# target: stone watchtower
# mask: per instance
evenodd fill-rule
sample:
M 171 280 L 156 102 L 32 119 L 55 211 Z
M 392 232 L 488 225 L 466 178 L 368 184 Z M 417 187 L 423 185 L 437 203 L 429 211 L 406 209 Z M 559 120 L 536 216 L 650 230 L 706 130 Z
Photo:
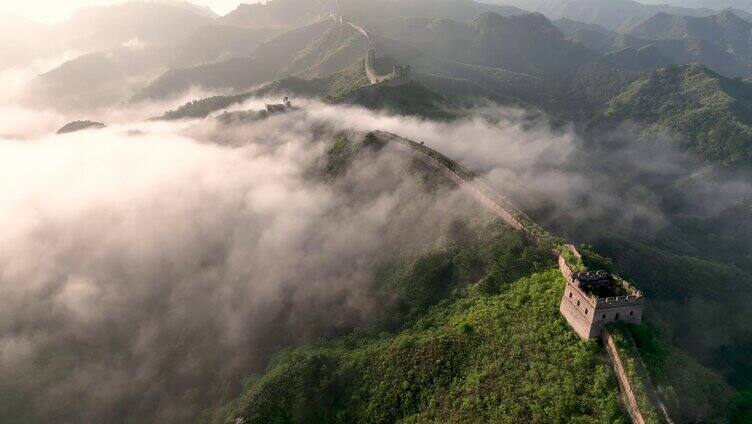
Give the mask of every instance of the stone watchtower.
M 573 272 L 563 255 L 559 255 L 559 267 L 567 282 L 560 306 L 560 312 L 578 335 L 584 339 L 599 338 L 606 324 L 613 322 L 622 322 L 634 324 L 640 324 L 644 307 L 644 298 L 641 292 L 616 275 L 610 274 L 605 271 L 578 273 Z M 573 246 L 567 246 L 578 260 L 582 258 Z

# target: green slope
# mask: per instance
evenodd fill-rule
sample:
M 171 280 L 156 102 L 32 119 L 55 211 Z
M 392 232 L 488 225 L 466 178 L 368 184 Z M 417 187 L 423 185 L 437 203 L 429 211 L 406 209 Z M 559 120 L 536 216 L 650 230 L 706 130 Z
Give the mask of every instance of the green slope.
M 337 24 L 332 26 L 318 38 L 290 58 L 286 65 L 281 71 L 281 75 L 293 75 L 303 78 L 310 78 L 321 77 L 331 74 L 349 66 L 363 56 L 369 45 L 365 37 L 347 24 Z
M 364 71 L 364 62 L 362 58 L 346 68 L 332 74 L 319 78 L 306 79 L 295 77 L 288 77 L 276 80 L 250 92 L 229 96 L 217 96 L 191 101 L 162 115 L 161 119 L 171 120 L 189 118 L 204 118 L 212 113 L 226 108 L 231 105 L 241 103 L 255 96 L 279 96 L 289 94 L 306 97 L 318 97 L 333 101 L 339 101 L 345 96 L 362 87 L 370 85 Z
M 440 303 L 409 327 L 395 334 L 369 337 L 356 334 L 336 341 L 318 343 L 278 354 L 265 373 L 248 378 L 244 394 L 207 411 L 205 422 L 228 422 L 241 416 L 245 423 L 344 423 L 441 422 L 464 423 L 490 422 L 507 423 L 629 423 L 621 408 L 614 376 L 597 342 L 580 340 L 559 316 L 558 307 L 564 282 L 557 269 L 528 276 L 504 287 L 499 295 L 484 295 L 478 285 L 467 288 L 453 301 Z M 737 411 L 732 391 L 718 375 L 706 369 L 662 340 L 649 326 L 629 327 L 662 398 L 678 422 L 732 422 Z M 625 357 L 629 367 L 636 356 L 633 351 Z
M 602 348 L 594 341 L 581 341 L 557 312 L 565 282 L 545 249 L 532 245 L 520 232 L 475 217 L 448 229 L 446 242 L 415 258 L 396 258 L 382 264 L 374 282 L 381 311 L 368 326 L 339 337 L 324 338 L 314 343 L 277 353 L 264 373 L 249 376 L 241 395 L 231 395 L 205 412 L 202 421 L 210 423 L 231 423 L 242 417 L 244 423 L 420 423 L 424 422 L 579 423 L 629 423 L 620 404 L 616 382 Z M 719 376 L 676 349 L 649 324 L 626 329 L 632 333 L 649 370 L 654 373 L 659 393 L 678 418 L 691 418 L 691 422 L 729 423 L 737 412 L 733 391 Z M 385 147 L 368 141 L 357 143 L 342 135 L 330 146 L 324 166 L 330 179 L 345 173 L 362 152 Z M 428 185 L 438 175 L 429 171 L 425 180 Z
M 447 108 L 446 100 L 440 94 L 427 88 L 422 83 L 412 81 L 398 86 L 377 86 L 365 88 L 349 94 L 343 99 L 348 103 L 357 104 L 372 109 L 386 110 L 396 114 L 421 116 L 431 119 L 448 119 L 454 116 Z
M 322 78 L 338 72 L 350 66 L 362 57 L 369 45 L 363 36 L 347 25 L 334 23 L 328 19 L 318 23 L 287 32 L 262 43 L 252 51 L 251 57 L 238 57 L 223 61 L 170 70 L 142 89 L 135 97 L 136 99 L 163 98 L 177 95 L 186 91 L 191 87 L 200 87 L 204 89 L 218 89 L 238 93 L 266 82 L 288 77 L 295 77 L 309 79 Z
M 433 309 L 411 327 L 395 335 L 369 338 L 353 337 L 331 343 L 324 343 L 280 354 L 264 375 L 253 378 L 229 415 L 244 417 L 246 423 L 316 422 L 367 423 L 420 422 L 579 423 L 628 423 L 619 405 L 616 383 L 595 341 L 580 341 L 558 314 L 558 304 L 564 283 L 557 270 L 551 270 L 519 280 L 499 295 L 473 294 L 472 288 L 458 300 Z
M 199 28 L 185 40 L 179 48 L 176 56 L 171 62 L 172 67 L 186 67 L 218 60 L 221 56 L 240 57 L 246 57 L 251 55 L 253 51 L 260 43 L 280 34 L 280 30 L 273 28 L 247 28 L 224 25 L 210 24 Z
M 296 77 L 289 77 L 278 80 L 248 94 L 254 96 L 274 95 L 288 93 L 298 96 L 311 97 L 319 97 L 334 101 L 339 100 L 344 96 L 360 88 L 370 84 L 364 70 L 364 56 L 340 71 L 322 77 L 307 79 Z
M 644 135 L 654 135 L 666 132 L 682 141 L 687 149 L 705 160 L 726 165 L 748 164 L 752 158 L 752 85 L 740 80 L 726 78 L 700 65 L 687 65 L 662 69 L 644 75 L 631 84 L 625 91 L 608 102 L 604 115 L 605 120 L 612 123 L 635 121 L 645 124 Z
M 616 237 L 599 241 L 597 248 L 612 256 L 615 262 L 624 273 L 640 283 L 650 301 L 650 318 L 670 341 L 708 366 L 723 374 L 729 382 L 742 389 L 749 389 L 752 385 L 752 364 L 745 359 L 752 351 L 752 313 L 747 306 L 752 302 L 752 276 L 730 265 L 686 255 L 678 255 L 652 246 Z
M 626 350 L 633 369 L 638 361 L 644 364 L 662 401 L 671 413 L 671 418 L 676 422 L 723 423 L 727 422 L 742 423 L 747 421 L 739 421 L 741 408 L 745 404 L 723 380 L 718 374 L 704 368 L 682 351 L 668 344 L 654 328 L 648 326 L 624 327 L 618 329 L 622 332 L 629 332 L 635 343 Z

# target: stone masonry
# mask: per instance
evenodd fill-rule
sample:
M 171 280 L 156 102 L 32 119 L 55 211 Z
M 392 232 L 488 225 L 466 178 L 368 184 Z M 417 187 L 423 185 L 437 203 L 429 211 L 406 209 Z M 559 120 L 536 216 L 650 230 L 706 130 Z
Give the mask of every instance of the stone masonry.
M 563 255 L 557 250 L 560 270 L 567 282 L 560 306 L 560 311 L 570 325 L 579 336 L 586 339 L 601 337 L 611 360 L 624 402 L 633 424 L 644 424 L 643 414 L 637 402 L 637 396 L 618 349 L 605 325 L 610 322 L 618 321 L 636 324 L 640 324 L 644 305 L 644 298 L 641 292 L 617 276 L 603 271 L 575 274 Z M 402 138 L 392 134 L 377 131 L 372 134 L 385 141 L 393 142 L 411 149 L 422 157 L 428 163 L 440 170 L 460 187 L 465 189 L 482 204 L 504 222 L 514 228 L 525 231 L 534 239 L 543 242 L 534 224 L 519 220 L 525 216 L 508 205 L 506 201 L 460 165 L 423 144 Z M 642 383 L 654 404 L 658 405 L 667 424 L 673 423 L 650 381 L 649 376 L 644 372 L 647 377 Z M 573 245 L 562 245 L 570 250 L 575 259 L 581 261 L 582 257 Z
M 563 256 L 559 254 L 559 267 L 567 282 L 560 306 L 560 311 L 568 323 L 582 339 L 599 338 L 605 326 L 611 322 L 622 322 L 634 324 L 640 324 L 644 307 L 644 298 L 642 293 L 617 276 L 603 271 L 583 273 L 573 273 Z M 579 255 L 572 245 L 567 247 L 575 254 Z
M 335 23 L 348 25 L 363 36 L 369 44 L 369 48 L 366 52 L 365 61 L 365 73 L 371 85 L 387 85 L 389 86 L 400 85 L 410 80 L 411 73 L 409 65 L 404 67 L 395 65 L 391 73 L 386 75 L 379 75 L 373 65 L 376 58 L 376 51 L 374 43 L 367 29 L 360 25 L 350 22 L 348 17 L 343 16 L 330 13 L 330 17 Z

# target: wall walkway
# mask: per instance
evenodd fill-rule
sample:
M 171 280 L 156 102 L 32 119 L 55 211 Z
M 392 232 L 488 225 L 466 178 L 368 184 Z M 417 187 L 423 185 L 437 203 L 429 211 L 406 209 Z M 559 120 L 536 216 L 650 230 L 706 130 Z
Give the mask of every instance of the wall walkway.
M 397 144 L 410 149 L 428 163 L 447 177 L 463 190 L 468 193 L 503 222 L 513 228 L 524 231 L 531 237 L 540 243 L 549 243 L 553 246 L 564 245 L 562 241 L 547 233 L 521 212 L 515 209 L 501 196 L 493 190 L 477 176 L 459 164 L 440 153 L 420 143 L 383 131 L 376 131 L 372 133 L 380 140 Z M 623 399 L 633 424 L 646 424 L 643 415 L 639 408 L 633 385 L 630 381 L 623 362 L 618 350 L 610 333 L 604 329 L 602 339 L 608 355 L 612 363 Z M 644 383 L 653 404 L 658 406 L 666 423 L 673 424 L 665 407 L 658 397 L 650 381 L 646 370 L 642 370 L 648 379 Z M 573 272 L 559 254 L 559 265 L 565 277 Z M 579 255 L 575 248 L 575 254 Z
M 455 162 L 438 152 L 420 143 L 400 137 L 390 133 L 377 131 L 373 133 L 380 139 L 408 147 L 421 156 L 424 160 L 442 173 L 478 201 L 505 224 L 516 229 L 526 231 L 528 227 L 521 221 L 522 213 L 511 208 L 508 203 L 472 173 Z
M 331 12 L 330 17 L 337 23 L 348 25 L 361 34 L 362 34 L 369 44 L 369 48 L 366 52 L 365 63 L 365 72 L 369 81 L 373 85 L 375 85 L 401 78 L 393 72 L 386 75 L 379 75 L 373 65 L 375 60 L 376 50 L 371 36 L 365 28 L 349 21 L 343 16 L 338 16 Z
M 624 402 L 631 419 L 634 424 L 645 424 L 645 420 L 639 408 L 636 395 L 627 375 L 626 369 L 617 348 L 613 338 L 608 330 L 604 329 L 603 334 L 603 342 L 612 364 Z

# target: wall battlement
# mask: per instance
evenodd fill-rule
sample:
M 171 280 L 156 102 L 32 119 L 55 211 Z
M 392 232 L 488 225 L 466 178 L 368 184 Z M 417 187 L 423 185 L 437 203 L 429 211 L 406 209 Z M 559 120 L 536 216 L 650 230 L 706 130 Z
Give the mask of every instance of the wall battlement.
M 574 273 L 563 254 L 559 254 L 559 267 L 567 283 L 562 298 L 560 306 L 560 313 L 579 336 L 584 339 L 596 338 L 601 337 L 602 331 L 609 322 L 624 322 L 634 324 L 640 324 L 644 307 L 644 299 L 643 294 L 618 276 L 602 271 L 586 273 Z M 565 246 L 580 259 L 582 257 L 572 245 Z M 619 295 L 608 295 L 614 293 L 624 293 Z
M 637 324 L 641 322 L 644 301 L 643 294 L 624 280 L 613 274 L 599 273 L 584 274 L 575 272 L 567 261 L 567 257 L 576 262 L 575 269 L 585 269 L 581 255 L 573 245 L 565 244 L 539 227 L 523 213 L 515 209 L 502 197 L 471 172 L 440 153 L 423 144 L 399 137 L 393 134 L 377 131 L 371 133 L 383 141 L 390 142 L 405 146 L 413 151 L 463 189 L 467 191 L 490 211 L 509 226 L 523 231 L 531 238 L 544 245 L 554 248 L 558 258 L 559 268 L 567 283 L 560 306 L 560 312 L 578 335 L 585 339 L 602 337 L 607 347 L 607 351 L 612 361 L 621 392 L 634 424 L 644 424 L 632 385 L 624 368 L 621 358 L 606 327 L 609 322 L 617 321 Z M 622 295 L 601 297 L 587 290 L 585 286 L 599 286 L 604 279 L 626 294 Z M 656 396 L 654 403 L 660 406 L 667 423 L 671 423 L 667 410 Z
M 560 306 L 561 314 L 580 337 L 587 339 L 600 337 L 605 325 L 611 322 L 641 323 L 645 300 L 643 294 L 619 276 L 602 271 L 586 273 L 574 272 L 567 260 L 566 255 L 579 262 L 577 269 L 583 269 L 582 256 L 573 245 L 564 244 L 540 228 L 523 213 L 513 208 L 509 203 L 474 174 L 457 163 L 423 144 L 408 140 L 386 132 L 376 131 L 372 134 L 385 141 L 403 145 L 418 153 L 429 163 L 471 195 L 502 221 L 511 227 L 525 232 L 530 238 L 544 245 L 558 246 L 558 266 L 567 283 Z
M 576 269 L 584 269 L 581 255 L 573 245 L 566 244 L 547 233 L 521 212 L 513 208 L 506 200 L 468 170 L 440 153 L 424 145 L 386 132 L 377 131 L 369 133 L 384 141 L 396 143 L 412 150 L 454 182 L 461 188 L 466 190 L 490 211 L 509 226 L 524 231 L 530 237 L 543 245 L 556 246 L 559 268 L 567 283 L 560 306 L 560 312 L 578 335 L 585 339 L 602 337 L 613 364 L 617 379 L 631 418 L 634 424 L 644 424 L 629 377 L 625 371 L 620 355 L 606 327 L 607 323 L 617 321 L 637 324 L 641 322 L 644 301 L 643 294 L 624 280 L 615 275 L 606 273 L 575 273 L 569 264 L 565 255 L 578 262 Z M 586 285 L 599 284 L 605 277 L 620 290 L 624 291 L 626 295 L 601 297 L 586 290 L 582 283 Z M 654 401 L 661 409 L 667 423 L 672 423 L 665 408 L 656 396 Z
M 596 306 L 608 306 L 621 305 L 636 304 L 640 303 L 643 299 L 630 296 L 620 296 L 618 297 L 610 297 L 599 299 L 597 301 Z

